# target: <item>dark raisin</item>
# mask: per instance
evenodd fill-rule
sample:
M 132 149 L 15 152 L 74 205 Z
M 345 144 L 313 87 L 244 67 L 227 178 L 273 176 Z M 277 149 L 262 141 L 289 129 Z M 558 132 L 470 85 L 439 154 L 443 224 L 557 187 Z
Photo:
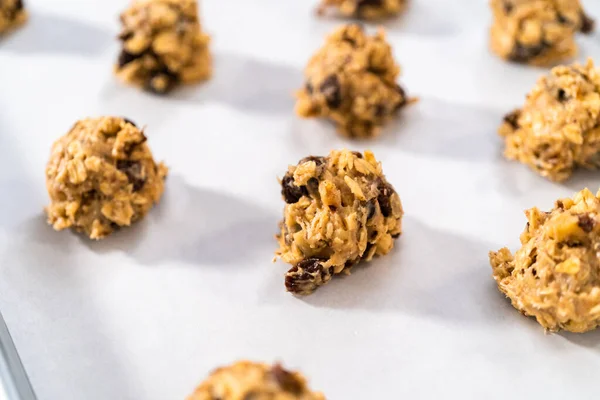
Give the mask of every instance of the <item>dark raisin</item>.
M 534 277 L 537 276 L 537 270 L 534 268 L 532 268 L 532 274 Z
M 564 210 L 564 203 L 560 200 L 559 199 L 556 203 L 556 207 L 562 210 Z
M 578 225 L 583 231 L 587 233 L 591 232 L 594 228 L 595 224 L 595 220 L 588 214 L 582 214 L 578 216 Z
M 367 220 L 371 219 L 374 215 L 376 210 L 375 199 L 373 199 L 369 201 L 366 206 L 367 210 Z
M 96 201 L 100 196 L 100 192 L 94 189 L 93 189 L 86 192 L 82 193 L 82 202 L 86 203 Z
M 306 82 L 305 85 L 305 90 L 306 90 L 308 94 L 313 94 L 314 90 L 313 86 L 310 82 Z
M 360 0 L 357 2 L 357 6 L 359 9 L 363 7 L 379 7 L 383 6 L 383 0 Z
M 137 128 L 137 125 L 132 121 L 131 120 L 124 117 L 121 118 L 127 123 L 130 124 L 135 127 Z
M 136 147 L 137 146 L 146 142 L 147 141 L 147 137 L 142 133 L 142 137 L 140 141 L 136 142 L 127 142 L 124 146 L 123 151 L 127 156 L 131 156 L 131 155 Z
M 301 197 L 308 194 L 305 186 L 296 186 L 294 183 L 294 178 L 290 174 L 286 174 L 282 180 L 281 185 L 282 185 L 282 189 L 281 193 L 286 203 L 290 204 L 294 204 L 298 202 Z
M 146 85 L 146 89 L 151 92 L 157 94 L 164 94 L 171 91 L 179 81 L 178 75 L 170 70 L 165 66 L 152 72 L 148 80 Z M 158 85 L 157 82 L 159 79 L 164 81 L 164 85 Z
M 549 46 L 544 42 L 537 45 L 531 46 L 527 46 L 517 42 L 514 47 L 512 51 L 508 57 L 511 61 L 520 63 L 524 63 L 536 57 L 541 55 Z
M 118 61 L 118 67 L 121 68 L 135 60 L 141 57 L 141 55 L 138 55 L 130 53 L 125 50 L 122 50 L 119 56 Z
M 147 90 L 152 93 L 161 95 L 169 92 L 176 86 L 176 81 L 170 77 L 164 75 L 164 85 L 158 85 L 155 80 L 161 77 L 160 75 L 155 75 L 147 81 L 146 87 L 146 91 Z
M 21 0 L 16 0 L 14 8 L 15 11 L 21 11 L 24 7 L 23 1 Z
M 341 89 L 340 84 L 338 79 L 336 75 L 331 75 L 326 78 L 319 88 L 320 92 L 324 95 L 327 103 L 330 108 L 335 109 L 341 106 L 342 100 Z
M 298 162 L 298 164 L 302 164 L 310 161 L 314 161 L 315 162 L 317 166 L 319 166 L 325 163 L 326 160 L 325 157 L 317 156 L 309 156 L 302 159 Z
M 395 88 L 397 92 L 400 96 L 401 97 L 400 101 L 396 106 L 396 110 L 397 110 L 404 106 L 407 102 L 407 98 L 405 90 L 400 86 L 401 85 L 396 84 Z
M 315 194 L 318 194 L 319 185 L 319 181 L 315 178 L 313 177 L 308 180 L 306 187 L 309 194 L 310 195 L 314 197 Z
M 557 21 L 561 24 L 570 24 L 570 22 L 565 16 L 560 13 L 558 13 L 557 17 Z
M 380 209 L 383 215 L 386 217 L 390 216 L 392 213 L 391 196 L 395 193 L 392 187 L 388 184 L 380 180 L 378 187 L 379 191 L 379 194 L 377 199 L 379 204 Z
M 352 151 L 352 152 L 357 158 L 361 158 L 362 160 L 363 156 L 362 153 L 356 151 Z
M 581 15 L 581 21 L 582 19 L 580 31 L 585 34 L 588 34 L 594 31 L 595 25 L 595 21 L 586 14 L 582 12 Z
M 118 36 L 118 39 L 122 41 L 126 41 L 130 39 L 134 36 L 133 32 L 129 31 L 123 31 L 125 32 L 121 32 Z
M 295 294 L 309 294 L 315 290 L 320 286 L 328 282 L 333 274 L 333 267 L 325 269 L 322 264 L 322 260 L 315 258 L 310 258 L 301 261 L 287 272 L 285 279 L 285 286 L 288 291 Z
M 503 8 L 506 15 L 510 14 L 513 10 L 514 7 L 512 3 L 508 1 L 505 1 L 503 4 Z
M 561 88 L 559 88 L 557 92 L 557 99 L 561 102 L 562 102 L 566 101 L 568 97 L 565 91 Z
M 274 379 L 281 388 L 286 392 L 297 394 L 301 394 L 303 390 L 303 386 L 301 381 L 292 373 L 284 369 L 280 364 L 275 364 L 272 369 L 271 372 Z
M 330 205 L 329 208 L 331 212 L 335 212 L 337 211 L 337 207 L 332 205 Z
M 401 233 L 397 233 L 397 234 L 390 235 L 392 236 L 392 238 L 396 239 L 400 237 L 401 235 Z
M 506 115 L 503 119 L 503 121 L 511 126 L 515 130 L 519 128 L 518 120 L 520 116 L 521 112 L 520 110 L 516 110 Z
M 142 189 L 146 181 L 144 173 L 140 161 L 121 160 L 117 160 L 117 169 L 125 173 L 129 181 L 133 186 L 133 191 L 137 192 Z

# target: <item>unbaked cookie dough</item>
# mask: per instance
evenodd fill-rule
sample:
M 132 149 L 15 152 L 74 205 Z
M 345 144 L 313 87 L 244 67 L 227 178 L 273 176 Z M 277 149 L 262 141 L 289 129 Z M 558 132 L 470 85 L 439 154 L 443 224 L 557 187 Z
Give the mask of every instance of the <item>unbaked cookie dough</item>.
M 302 117 L 320 117 L 332 120 L 337 126 L 339 132 L 345 136 L 356 138 L 372 137 L 378 134 L 382 125 L 391 119 L 408 102 L 404 90 L 395 82 L 401 70 L 393 58 L 391 48 L 385 39 L 385 35 L 383 29 L 373 36 L 367 36 L 360 25 L 350 24 L 338 29 L 326 39 L 325 45 L 311 58 L 305 71 L 305 87 L 297 93 L 296 113 Z
M 125 82 L 139 86 L 158 94 L 169 92 L 176 84 L 198 82 L 209 78 L 212 70 L 212 62 L 208 47 L 210 38 L 202 32 L 198 14 L 198 5 L 196 0 L 134 0 L 130 7 L 121 15 L 122 30 L 119 36 L 123 46 L 115 70 L 118 77 Z
M 262 363 L 257 363 L 246 361 L 241 361 L 229 366 L 220 368 L 214 371 L 196 390 L 187 400 L 325 400 L 324 394 L 310 391 L 304 378 L 300 373 L 287 371 L 279 363 L 273 366 Z
M 129 120 L 117 116 L 79 120 L 67 134 L 54 143 L 46 171 L 46 183 L 51 202 L 46 209 L 49 223 L 57 230 L 71 228 L 84 233 L 92 239 L 100 239 L 121 227 L 129 225 L 145 216 L 155 203 L 159 201 L 163 192 L 167 168 L 161 163 L 155 163 L 142 130 Z
M 0 0 L 0 35 L 11 30 L 16 27 L 21 25 L 25 22 L 27 18 L 27 14 L 25 10 L 23 0 Z
M 576 32 L 590 33 L 594 27 L 594 21 L 585 14 L 579 0 L 491 0 L 494 21 L 491 30 L 490 48 L 500 57 L 514 62 L 525 63 L 533 65 L 550 65 L 574 57 L 577 53 L 577 46 L 574 39 Z
M 527 97 L 524 107 L 507 115 L 498 132 L 505 140 L 505 157 L 519 161 L 529 166 L 541 175 L 555 181 L 564 181 L 579 167 L 594 169 L 600 167 L 600 72 L 589 59 L 587 64 L 555 67 L 551 70 L 550 74 L 539 79 L 535 87 Z
M 513 306 L 526 315 L 535 317 L 544 328 L 550 331 L 566 330 L 574 332 L 584 332 L 594 329 L 600 325 L 600 259 L 598 255 L 600 248 L 600 192 L 595 196 L 588 189 L 584 189 L 572 198 L 558 200 L 551 212 L 544 212 L 535 207 L 525 212 L 529 223 L 520 238 L 522 246 L 513 256 L 507 248 L 489 254 L 494 277 L 499 288 L 512 302 Z
M 349 273 L 353 265 L 362 260 L 369 261 L 376 255 L 385 255 L 393 248 L 395 239 L 400 236 L 403 211 L 399 196 L 385 178 L 381 165 L 369 150 L 363 154 L 346 150 L 338 151 L 333 150 L 327 157 L 306 157 L 295 166 L 290 166 L 281 182 L 283 198 L 285 202 L 284 218 L 280 225 L 281 233 L 277 236 L 280 247 L 276 254 L 284 261 L 293 265 L 285 277 L 285 287 L 290 292 L 303 295 L 309 294 L 329 281 L 334 274 Z
M 323 14 L 330 8 L 335 9 L 341 16 L 369 20 L 380 19 L 394 16 L 399 14 L 405 10 L 408 0 L 322 0 L 321 4 L 317 10 L 319 14 Z

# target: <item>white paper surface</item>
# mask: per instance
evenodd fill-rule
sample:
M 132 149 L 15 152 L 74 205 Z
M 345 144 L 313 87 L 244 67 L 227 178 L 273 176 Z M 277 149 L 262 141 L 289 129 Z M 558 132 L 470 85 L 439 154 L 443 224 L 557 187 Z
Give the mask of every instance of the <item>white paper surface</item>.
M 515 250 L 525 222 L 523 210 L 532 206 L 550 207 L 554 200 L 588 186 L 595 191 L 600 185 L 600 173 L 579 172 L 565 184 L 554 184 L 539 177 L 523 166 L 503 160 L 496 130 L 503 115 L 523 103 L 524 96 L 544 70 L 505 64 L 487 52 L 489 12 L 486 0 L 415 0 L 405 17 L 387 24 L 389 37 L 403 70 L 401 83 L 422 101 L 411 107 L 375 141 L 353 142 L 338 137 L 329 124 L 295 118 L 291 93 L 302 84 L 302 66 L 339 21 L 314 18 L 315 0 L 204 0 L 202 13 L 205 28 L 213 37 L 215 76 L 209 83 L 181 90 L 168 97 L 156 97 L 119 84 L 110 73 L 117 54 L 117 16 L 127 2 L 118 0 L 28 0 L 31 18 L 26 26 L 0 43 L 0 306 L 40 399 L 133 400 L 183 399 L 213 368 L 243 358 L 281 362 L 302 372 L 331 399 L 506 399 L 596 399 L 600 366 L 600 333 L 546 335 L 537 323 L 520 315 L 496 289 L 487 258 L 488 251 L 507 245 Z M 335 279 L 312 296 L 297 299 L 284 291 L 283 275 L 288 265 L 270 262 L 277 244 L 273 238 L 283 207 L 276 178 L 300 158 L 343 147 L 374 150 L 405 206 L 404 232 L 392 254 L 356 269 L 351 276 Z M 144 126 L 154 155 L 172 168 L 163 202 L 142 222 L 103 241 L 93 243 L 71 232 L 53 232 L 41 211 L 48 200 L 43 175 L 51 144 L 79 118 L 106 114 L 123 115 Z M 579 38 L 582 60 L 589 55 L 600 61 L 600 35 Z M 600 2 L 586 0 L 589 14 L 600 19 Z

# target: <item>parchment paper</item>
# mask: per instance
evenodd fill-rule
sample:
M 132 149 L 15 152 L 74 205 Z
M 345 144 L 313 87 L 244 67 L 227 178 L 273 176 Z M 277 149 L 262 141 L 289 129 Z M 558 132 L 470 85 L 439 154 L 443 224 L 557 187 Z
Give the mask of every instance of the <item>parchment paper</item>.
M 202 12 L 205 29 L 212 34 L 216 76 L 209 83 L 183 89 L 168 97 L 156 97 L 119 84 L 110 73 L 118 52 L 118 15 L 127 2 L 116 0 L 29 0 L 31 19 L 25 27 L 0 41 L 0 306 L 40 400 L 183 399 L 214 368 L 242 358 L 281 362 L 306 374 L 312 387 L 324 391 L 329 399 L 594 399 L 600 387 L 600 333 L 546 335 L 536 322 L 520 315 L 494 287 L 487 252 L 506 245 L 515 250 L 525 222 L 523 210 L 535 205 L 548 209 L 555 199 L 587 187 L 600 188 L 600 173 L 579 172 L 563 185 L 546 181 L 519 164 L 503 160 L 496 130 L 503 115 L 520 105 L 543 70 L 506 64 L 487 52 L 490 11 L 485 0 L 417 0 L 402 18 L 385 24 L 403 73 L 401 83 L 421 101 L 408 109 L 374 141 L 352 142 L 337 136 L 327 122 L 299 120 L 293 113 L 293 91 L 302 85 L 302 67 L 339 21 L 314 17 L 315 0 L 204 0 Z M 284 291 L 283 275 L 288 265 L 271 262 L 283 206 L 277 181 L 288 165 L 307 155 L 325 155 L 331 148 L 372 149 L 405 206 L 404 233 L 393 253 L 330 283 L 311 296 L 297 299 Z M 171 167 L 164 200 L 144 221 L 101 242 L 91 242 L 71 232 L 55 232 L 46 224 L 42 209 L 48 203 L 43 174 L 52 142 L 68 131 L 76 119 L 106 114 L 126 116 L 145 128 L 153 153 Z M 600 62 L 600 36 L 580 37 L 581 61 L 590 55 Z M 584 3 L 590 15 L 600 18 L 600 2 L 588 0 Z

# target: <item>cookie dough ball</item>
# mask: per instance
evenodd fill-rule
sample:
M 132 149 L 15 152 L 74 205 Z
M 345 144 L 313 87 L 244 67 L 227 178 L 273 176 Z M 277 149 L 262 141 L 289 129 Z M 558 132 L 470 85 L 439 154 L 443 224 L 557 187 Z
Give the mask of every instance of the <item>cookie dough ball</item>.
M 562 329 L 574 332 L 584 332 L 594 329 L 600 325 L 600 260 L 598 253 L 600 246 L 600 192 L 594 196 L 588 189 L 584 189 L 572 198 L 558 200 L 551 212 L 543 212 L 536 208 L 526 211 L 528 222 L 525 230 L 520 236 L 522 247 L 513 255 L 505 247 L 497 252 L 490 252 L 490 260 L 493 270 L 493 275 L 501 291 L 511 299 L 513 306 L 526 315 L 535 317 L 540 324 L 549 331 L 557 331 Z
M 302 117 L 320 117 L 332 120 L 337 126 L 339 132 L 345 136 L 356 138 L 372 137 L 378 134 L 381 126 L 392 118 L 408 102 L 404 90 L 395 82 L 401 70 L 393 58 L 391 48 L 385 39 L 384 31 L 380 30 L 375 36 L 367 36 L 359 25 L 347 25 L 338 29 L 328 37 L 324 45 L 310 60 L 305 71 L 306 82 L 304 88 L 298 92 L 296 108 L 297 114 Z
M 46 171 L 46 183 L 51 202 L 46 209 L 49 223 L 57 230 L 71 228 L 84 233 L 92 239 L 101 239 L 120 227 L 129 225 L 145 216 L 155 203 L 159 201 L 163 192 L 167 169 L 162 163 L 156 164 L 146 142 L 145 134 L 128 119 L 114 117 L 79 120 L 67 134 L 54 143 Z
M 187 400 L 253 400 L 326 400 L 322 393 L 312 392 L 308 387 L 305 379 L 300 373 L 287 371 L 277 364 L 273 366 L 261 363 L 255 363 L 247 361 L 241 361 L 229 366 L 220 368 L 214 371 L 196 390 Z
M 25 22 L 27 18 L 27 14 L 24 8 L 23 0 L 0 0 L 0 35 L 16 27 L 21 25 Z
M 290 166 L 281 182 L 283 198 L 285 202 L 284 219 L 280 224 L 281 232 L 278 236 L 280 247 L 277 254 L 284 261 L 293 265 L 284 278 L 287 291 L 297 294 L 309 294 L 329 281 L 334 274 L 349 273 L 352 266 L 362 260 L 369 261 L 376 255 L 386 255 L 394 246 L 394 240 L 400 236 L 403 211 L 399 196 L 385 178 L 381 165 L 369 150 L 362 154 L 346 150 L 338 151 L 333 150 L 327 157 L 306 157 L 295 166 Z
M 529 166 L 543 176 L 555 181 L 562 181 L 568 178 L 578 166 L 595 170 L 600 164 L 600 74 L 590 59 L 587 64 L 555 67 L 548 76 L 542 77 L 527 97 L 524 107 L 507 115 L 499 130 L 500 135 L 505 139 L 505 157 L 519 161 Z
M 116 66 L 116 74 L 121 80 L 144 88 L 154 93 L 161 94 L 168 92 L 176 85 L 196 82 L 208 79 L 211 74 L 212 64 L 208 46 L 210 38 L 202 32 L 198 14 L 197 0 L 134 0 L 130 7 L 121 16 L 122 30 L 119 36 L 123 47 Z
M 577 54 L 577 47 L 574 39 L 576 32 L 590 33 L 594 27 L 594 21 L 587 16 L 583 10 L 579 0 L 491 0 L 494 21 L 491 30 L 491 49 L 500 57 L 514 62 L 525 63 L 533 65 L 550 65 L 571 58 Z
M 407 0 L 323 0 L 318 10 L 320 14 L 326 12 L 328 8 L 333 8 L 342 16 L 369 20 L 380 19 L 394 16 L 403 12 L 407 4 Z

